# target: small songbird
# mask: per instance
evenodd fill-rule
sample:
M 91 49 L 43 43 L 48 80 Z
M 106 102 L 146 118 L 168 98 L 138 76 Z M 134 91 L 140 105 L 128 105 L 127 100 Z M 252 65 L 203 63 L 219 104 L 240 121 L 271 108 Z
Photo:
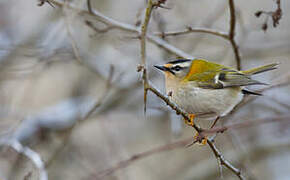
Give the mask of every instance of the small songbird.
M 166 92 L 171 100 L 176 103 L 179 107 L 183 109 L 190 115 L 191 121 L 185 123 L 192 126 L 194 125 L 194 116 L 201 116 L 205 115 L 208 117 L 215 117 L 217 119 L 226 115 L 242 100 L 244 94 L 262 95 L 256 92 L 249 91 L 245 86 L 252 85 L 265 85 L 267 84 L 252 79 L 251 76 L 260 73 L 271 70 L 276 69 L 278 64 L 275 63 L 244 71 L 239 71 L 235 69 L 201 59 L 180 59 L 171 61 L 161 66 L 153 66 L 164 72 L 165 78 Z

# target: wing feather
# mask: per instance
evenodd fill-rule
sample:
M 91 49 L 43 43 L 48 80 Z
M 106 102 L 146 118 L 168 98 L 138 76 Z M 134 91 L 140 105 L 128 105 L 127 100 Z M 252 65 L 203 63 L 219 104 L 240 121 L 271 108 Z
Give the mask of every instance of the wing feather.
M 217 64 L 208 62 L 204 60 L 194 60 L 192 63 L 191 67 L 189 72 L 184 79 L 186 81 L 195 81 L 198 85 L 200 87 L 205 88 L 218 89 L 230 87 L 244 86 L 253 85 L 265 85 L 267 84 L 251 79 L 250 75 L 248 75 L 242 72 L 243 71 L 238 71 L 232 68 L 227 67 Z

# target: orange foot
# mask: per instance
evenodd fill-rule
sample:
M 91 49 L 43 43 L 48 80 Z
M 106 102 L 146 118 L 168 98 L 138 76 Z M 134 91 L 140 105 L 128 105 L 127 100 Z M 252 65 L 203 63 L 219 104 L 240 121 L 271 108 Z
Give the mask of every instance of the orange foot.
M 197 131 L 194 137 L 194 142 L 195 142 L 200 145 L 205 145 L 207 142 L 207 137 L 205 136 L 201 136 Z
M 189 114 L 189 116 L 190 120 L 183 119 L 185 120 L 185 124 L 189 125 L 190 126 L 194 126 L 195 123 L 194 122 L 195 115 L 193 114 Z

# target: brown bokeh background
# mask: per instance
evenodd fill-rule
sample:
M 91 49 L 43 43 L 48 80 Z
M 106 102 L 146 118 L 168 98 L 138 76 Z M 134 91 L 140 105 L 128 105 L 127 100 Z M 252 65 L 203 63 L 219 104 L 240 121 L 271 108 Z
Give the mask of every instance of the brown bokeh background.
M 102 32 L 107 26 L 72 9 L 53 7 L 46 3 L 39 8 L 36 0 L 5 0 L 0 2 L 0 133 L 2 138 L 17 138 L 24 145 L 36 151 L 43 159 L 49 179 L 60 180 L 97 179 L 97 173 L 114 166 L 120 161 L 127 159 L 138 153 L 193 136 L 194 130 L 184 125 L 182 120 L 156 96 L 149 92 L 146 116 L 143 111 L 143 88 L 140 74 L 136 71 L 140 61 L 140 43 L 137 34 L 116 29 Z M 289 69 L 290 65 L 290 2 L 282 0 L 281 5 L 283 15 L 278 26 L 273 28 L 271 18 L 268 18 L 268 28 L 266 33 L 260 28 L 267 18 L 265 14 L 258 18 L 253 15 L 259 10 L 272 11 L 276 9 L 276 2 L 271 0 L 241 1 L 235 0 L 237 22 L 236 39 L 241 55 L 241 66 L 245 69 L 273 62 L 280 62 L 279 69 L 262 74 L 256 79 L 273 84 L 283 81 L 290 81 Z M 289 121 L 280 121 L 227 131 L 216 138 L 216 144 L 230 162 L 242 170 L 247 179 L 274 179 L 285 180 L 290 178 L 290 140 Z M 158 180 L 218 179 L 220 175 L 217 161 L 208 147 L 195 145 L 189 148 L 177 148 L 173 150 L 154 154 L 139 160 L 103 178 L 110 180 Z M 182 30 L 188 26 L 202 28 L 212 28 L 216 30 L 227 32 L 229 28 L 229 17 L 228 1 L 197 0 L 193 1 L 182 0 L 178 1 L 168 0 L 164 6 L 171 8 L 154 10 L 149 27 L 148 33 Z M 195 57 L 200 57 L 235 68 L 236 63 L 230 43 L 222 38 L 211 35 L 198 33 L 192 33 L 185 35 L 164 38 L 167 42 Z M 258 98 L 239 109 L 228 121 L 218 123 L 233 123 L 282 116 L 290 116 L 290 106 L 289 85 L 284 85 L 263 92 L 264 96 Z M 144 0 L 133 1 L 127 0 L 92 0 L 92 7 L 105 15 L 123 23 L 138 25 L 143 18 L 146 5 Z M 5 146 L 0 151 L 0 179 L 39 179 L 39 171 L 30 160 Z M 152 43 L 147 43 L 147 61 L 150 80 L 164 93 L 164 80 L 162 75 L 153 69 L 152 65 L 178 58 L 172 54 Z M 79 9 L 87 10 L 86 1 L 72 0 L 67 4 Z M 95 102 L 101 102 L 95 112 L 87 119 L 81 120 Z M 227 169 L 223 169 L 223 179 L 233 179 L 237 178 Z M 95 27 L 101 30 L 96 32 L 86 24 L 87 20 L 92 21 Z M 106 88 L 110 74 L 110 67 L 114 68 L 110 87 Z M 254 86 L 250 89 L 256 90 L 262 88 Z

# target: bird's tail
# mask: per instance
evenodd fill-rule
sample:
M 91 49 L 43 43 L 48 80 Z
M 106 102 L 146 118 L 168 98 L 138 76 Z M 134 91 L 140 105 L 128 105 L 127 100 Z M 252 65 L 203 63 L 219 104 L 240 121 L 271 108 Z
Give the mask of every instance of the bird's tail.
M 252 75 L 268 71 L 272 70 L 277 69 L 278 63 L 272 63 L 274 64 L 270 64 L 255 68 L 249 70 L 241 71 L 243 74 L 248 75 Z

